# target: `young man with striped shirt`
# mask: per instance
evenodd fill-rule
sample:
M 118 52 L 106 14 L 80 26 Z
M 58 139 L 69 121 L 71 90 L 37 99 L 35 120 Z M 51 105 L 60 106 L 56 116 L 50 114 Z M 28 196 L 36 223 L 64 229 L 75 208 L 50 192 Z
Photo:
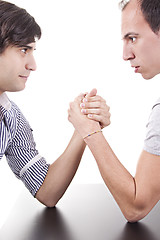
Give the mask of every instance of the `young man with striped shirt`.
M 55 205 L 62 196 L 66 190 L 75 174 L 80 162 L 83 153 L 86 146 L 82 137 L 75 131 L 72 138 L 63 154 L 54 162 L 50 166 L 46 161 L 39 153 L 36 148 L 31 127 L 15 103 L 9 100 L 6 94 L 6 91 L 12 92 L 24 90 L 26 82 L 31 72 L 36 70 L 36 64 L 33 55 L 33 53 L 36 47 L 36 40 L 40 39 L 41 35 L 41 30 L 39 26 L 35 21 L 33 17 L 28 14 L 24 9 L 20 8 L 15 5 L 5 1 L 0 1 L 0 159 L 5 155 L 9 165 L 16 177 L 22 180 L 22 181 L 34 197 L 47 206 L 51 207 Z M 107 124 L 105 114 L 107 110 L 104 102 L 102 107 L 101 105 L 99 109 L 103 108 L 103 113 L 93 119 L 100 122 L 101 126 L 105 127 Z M 89 96 L 95 96 L 98 102 L 100 101 L 94 89 L 89 94 Z M 82 100 L 86 95 L 82 94 L 76 98 Z

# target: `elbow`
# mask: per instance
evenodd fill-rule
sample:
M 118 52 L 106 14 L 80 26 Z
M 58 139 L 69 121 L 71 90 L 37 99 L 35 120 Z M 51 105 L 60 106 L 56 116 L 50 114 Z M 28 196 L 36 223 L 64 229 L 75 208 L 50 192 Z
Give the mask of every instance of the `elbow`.
M 55 207 L 57 203 L 58 203 L 62 196 L 62 194 L 56 192 L 54 193 L 52 192 L 51 194 L 48 190 L 47 192 L 46 189 L 44 189 L 41 187 L 37 193 L 36 192 L 35 198 L 41 203 L 47 207 L 51 208 Z
M 55 207 L 58 202 L 60 199 L 61 198 L 54 198 L 48 195 L 49 196 L 39 195 L 37 193 L 36 199 L 41 203 L 46 206 L 46 207 L 51 208 Z
M 135 223 L 139 221 L 143 218 L 141 215 L 137 215 L 136 213 L 134 214 L 135 213 L 130 213 L 126 215 L 124 215 L 127 221 L 127 222 L 131 223 Z
M 143 198 L 138 197 L 137 199 L 137 196 L 134 200 L 126 202 L 128 203 L 124 205 L 123 206 L 121 209 L 124 216 L 129 223 L 135 223 L 141 220 L 149 213 L 152 208 L 149 200 L 143 197 Z
M 51 208 L 55 207 L 59 200 L 47 199 L 42 199 L 44 200 L 37 199 L 37 200 L 47 207 L 50 208 Z
M 57 202 L 53 201 L 45 201 L 43 202 L 42 203 L 42 204 L 49 208 L 51 208 L 55 207 L 58 201 Z
M 125 211 L 124 216 L 129 223 L 135 223 L 139 221 L 145 217 L 147 215 L 146 210 L 145 208 L 139 208 L 133 207 L 135 208 L 127 209 L 129 210 Z

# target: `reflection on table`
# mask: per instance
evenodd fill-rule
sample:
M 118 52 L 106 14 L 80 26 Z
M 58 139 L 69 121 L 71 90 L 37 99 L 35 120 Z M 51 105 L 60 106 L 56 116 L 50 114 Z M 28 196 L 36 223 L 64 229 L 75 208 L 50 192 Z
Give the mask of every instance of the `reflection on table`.
M 57 240 L 132 240 L 156 240 L 160 239 L 160 230 L 159 226 L 160 218 L 160 207 L 159 203 L 145 219 L 137 223 L 131 224 L 132 223 L 127 223 L 114 200 L 105 186 L 100 184 L 88 184 L 86 185 L 72 185 L 60 201 L 55 208 L 47 208 L 45 207 L 30 196 L 26 191 L 22 193 L 9 218 L 5 225 L 4 225 L 0 231 L 0 240 Z

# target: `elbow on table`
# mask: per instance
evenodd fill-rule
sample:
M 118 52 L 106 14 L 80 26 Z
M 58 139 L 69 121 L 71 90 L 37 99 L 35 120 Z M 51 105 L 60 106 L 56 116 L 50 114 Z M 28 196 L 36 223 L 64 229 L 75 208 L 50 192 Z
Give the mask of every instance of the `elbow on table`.
M 141 208 L 135 207 L 131 209 L 128 209 L 124 214 L 124 216 L 129 223 L 134 223 L 139 221 L 145 217 L 147 215 L 146 208 Z
M 48 194 L 43 194 L 45 193 L 38 192 L 36 195 L 36 199 L 40 202 L 47 207 L 51 208 L 56 206 L 56 205 L 60 199 L 62 197 L 59 197 L 59 198 L 55 196 L 55 197 L 52 196 Z
M 59 200 L 47 199 L 42 199 L 44 200 L 40 199 L 37 198 L 37 200 L 47 207 L 50 208 L 51 208 L 55 207 Z
M 144 218 L 143 214 L 129 213 L 125 215 L 124 216 L 129 223 L 135 223 L 139 221 Z

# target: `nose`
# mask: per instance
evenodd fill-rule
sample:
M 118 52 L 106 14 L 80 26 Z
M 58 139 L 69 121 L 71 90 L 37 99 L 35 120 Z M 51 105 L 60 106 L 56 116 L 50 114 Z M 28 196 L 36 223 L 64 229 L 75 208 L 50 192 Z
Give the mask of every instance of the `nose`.
M 26 65 L 26 69 L 31 71 L 35 71 L 37 67 L 36 64 L 36 62 L 33 56 L 30 56 L 30 57 L 27 62 Z
M 123 48 L 123 59 L 126 61 L 131 60 L 135 58 L 135 55 L 132 50 L 131 46 L 129 46 L 129 44 L 124 43 Z

